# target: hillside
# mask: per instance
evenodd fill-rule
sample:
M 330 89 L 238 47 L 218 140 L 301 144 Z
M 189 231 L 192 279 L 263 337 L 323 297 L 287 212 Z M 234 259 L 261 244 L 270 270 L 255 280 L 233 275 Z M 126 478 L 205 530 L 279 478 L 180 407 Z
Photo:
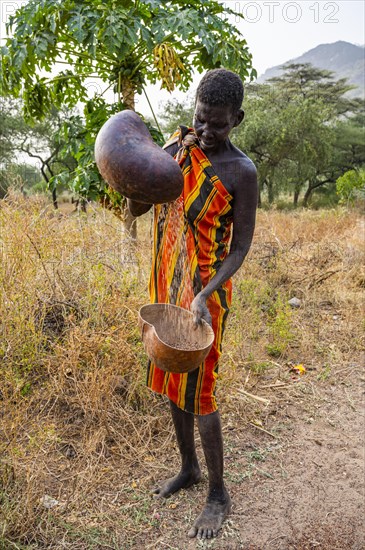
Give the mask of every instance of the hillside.
M 301 56 L 287 61 L 287 63 L 310 63 L 318 68 L 333 71 L 338 78 L 347 78 L 349 82 L 358 88 L 352 91 L 348 94 L 354 97 L 358 96 L 365 97 L 365 83 L 364 60 L 364 47 L 353 44 L 343 41 L 338 41 L 330 44 L 322 44 L 308 51 Z M 258 82 L 262 83 L 271 78 L 278 76 L 283 72 L 282 68 L 286 63 L 268 69 L 258 78 Z

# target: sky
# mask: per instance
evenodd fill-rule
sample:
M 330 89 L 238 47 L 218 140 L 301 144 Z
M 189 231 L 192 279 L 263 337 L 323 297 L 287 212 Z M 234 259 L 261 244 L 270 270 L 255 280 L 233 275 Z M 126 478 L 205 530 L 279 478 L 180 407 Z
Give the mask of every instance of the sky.
M 253 64 L 260 76 L 266 69 L 283 63 L 300 55 L 322 43 L 331 43 L 342 40 L 361 45 L 365 44 L 365 0 L 338 0 L 334 1 L 322 0 L 299 0 L 295 1 L 285 0 L 220 0 L 222 4 L 242 14 L 246 19 L 233 21 L 246 39 L 250 50 L 253 56 Z M 155 111 L 161 110 L 165 101 L 172 98 L 182 99 L 184 94 L 176 90 L 171 94 L 157 86 L 147 86 L 147 93 Z M 0 39 L 5 38 L 5 24 L 11 14 L 26 1 L 22 0 L 0 0 Z M 151 112 L 145 97 L 141 96 L 137 98 L 136 109 L 144 115 L 150 116 Z M 100 81 L 89 82 L 89 92 L 99 91 Z M 191 88 L 193 94 L 196 87 L 202 75 L 196 75 Z M 110 94 L 110 102 L 114 99 Z
M 338 0 L 334 2 L 325 0 L 319 1 L 308 0 L 292 2 L 293 1 L 229 1 L 224 4 L 233 7 L 245 16 L 245 21 L 236 24 L 246 39 L 253 55 L 253 63 L 260 75 L 268 68 L 285 62 L 300 55 L 322 43 L 331 43 L 341 40 L 363 45 L 365 41 L 365 33 L 364 29 L 365 19 L 364 0 Z

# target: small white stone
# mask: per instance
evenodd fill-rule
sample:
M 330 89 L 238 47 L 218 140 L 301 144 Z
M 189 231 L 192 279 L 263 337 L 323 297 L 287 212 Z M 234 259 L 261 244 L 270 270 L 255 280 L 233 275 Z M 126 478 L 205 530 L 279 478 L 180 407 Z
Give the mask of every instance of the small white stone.
M 45 495 L 40 499 L 41 503 L 45 508 L 50 509 L 58 505 L 59 503 L 59 501 L 55 499 L 48 495 Z
M 292 297 L 288 302 L 289 305 L 293 308 L 299 308 L 301 304 L 301 300 L 296 297 Z

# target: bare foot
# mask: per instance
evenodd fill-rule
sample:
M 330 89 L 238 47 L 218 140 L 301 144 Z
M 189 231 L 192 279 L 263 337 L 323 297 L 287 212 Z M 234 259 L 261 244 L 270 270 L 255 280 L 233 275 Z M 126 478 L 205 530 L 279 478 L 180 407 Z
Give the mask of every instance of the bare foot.
M 177 475 L 162 482 L 156 487 L 152 491 L 152 492 L 156 498 L 166 498 L 183 488 L 187 488 L 197 483 L 201 480 L 201 472 L 199 467 L 191 471 L 182 471 Z
M 213 499 L 208 497 L 206 504 L 203 510 L 188 533 L 188 537 L 192 538 L 196 537 L 200 539 L 209 539 L 217 536 L 223 522 L 229 513 L 230 512 L 231 502 L 228 492 L 224 490 L 223 498 L 219 499 Z

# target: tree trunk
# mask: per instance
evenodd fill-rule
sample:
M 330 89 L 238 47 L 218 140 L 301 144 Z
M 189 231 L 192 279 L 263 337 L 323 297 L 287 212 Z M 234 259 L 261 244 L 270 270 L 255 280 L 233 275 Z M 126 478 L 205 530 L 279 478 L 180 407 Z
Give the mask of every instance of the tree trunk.
M 313 191 L 315 187 L 314 185 L 313 187 L 310 181 L 308 184 L 308 187 L 305 193 L 303 200 L 303 207 L 308 207 L 308 204 Z
M 266 185 L 267 185 L 268 193 L 268 199 L 269 205 L 272 205 L 274 201 L 274 190 L 273 183 L 269 180 L 267 180 Z
M 126 106 L 128 109 L 135 110 L 135 87 L 131 81 L 127 78 L 121 78 L 121 89 L 120 89 L 123 100 L 123 102 Z
M 56 210 L 58 209 L 58 205 L 57 196 L 56 188 L 55 187 L 52 191 L 52 199 L 53 205 Z
M 262 193 L 264 192 L 264 188 L 266 183 L 266 179 L 262 181 L 259 181 L 258 184 L 258 201 L 257 205 L 259 209 L 260 208 L 262 207 Z
M 261 208 L 262 206 L 261 191 L 262 193 L 261 185 L 259 185 L 258 188 L 258 202 L 257 204 L 258 208 Z
M 50 179 L 50 178 L 46 172 L 47 167 L 50 172 L 52 177 L 53 173 L 49 168 L 48 164 L 41 159 L 42 165 L 40 169 L 43 177 L 48 186 Z M 54 208 L 57 210 L 58 209 L 57 192 L 55 187 L 52 191 L 52 200 Z M 34 155 L 29 155 L 32 156 Z
M 300 185 L 296 185 L 294 191 L 294 196 L 293 203 L 296 208 L 298 205 L 299 197 L 301 188 Z
M 307 207 L 312 194 L 314 190 L 328 183 L 335 183 L 333 176 L 325 180 L 319 180 L 315 179 L 308 183 L 308 187 L 304 196 L 303 201 L 303 207 Z
M 130 80 L 126 78 L 122 78 L 120 83 L 121 85 L 121 92 L 124 103 L 128 109 L 135 110 L 135 88 L 133 84 Z M 130 212 L 127 206 L 126 206 L 124 214 L 124 226 L 126 231 L 132 239 L 137 240 L 137 220 Z
M 56 210 L 58 209 L 57 193 L 56 186 L 52 191 L 52 199 L 53 205 Z M 49 164 L 49 160 L 51 159 L 48 159 L 45 164 L 46 164 L 48 170 L 51 177 L 55 176 Z M 49 184 L 49 179 L 51 178 L 47 178 L 47 184 Z

